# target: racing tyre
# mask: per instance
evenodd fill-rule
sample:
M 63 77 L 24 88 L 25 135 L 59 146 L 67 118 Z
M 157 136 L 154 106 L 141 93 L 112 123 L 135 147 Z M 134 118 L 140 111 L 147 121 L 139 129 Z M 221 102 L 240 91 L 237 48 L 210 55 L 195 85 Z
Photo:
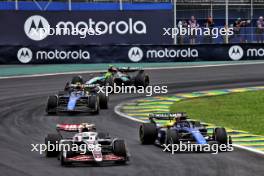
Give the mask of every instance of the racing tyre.
M 99 100 L 100 108 L 103 109 L 108 109 L 108 96 L 105 96 L 107 95 L 103 93 L 99 93 Z
M 139 135 L 141 143 L 142 144 L 154 144 L 155 141 L 157 137 L 157 129 L 156 124 L 152 123 L 143 123 L 140 127 L 139 131 Z
M 135 83 L 134 81 L 136 87 L 140 86 L 147 87 L 149 84 L 149 77 L 147 75 L 146 76 L 144 72 L 141 72 L 137 74 L 135 78 Z
M 115 140 L 113 144 L 113 152 L 115 155 L 124 157 L 124 160 L 120 161 L 116 161 L 117 164 L 125 164 L 127 160 L 127 153 L 126 146 L 124 140 Z
M 60 153 L 60 162 L 61 166 L 70 166 L 72 163 L 68 161 L 65 161 L 65 159 L 63 155 L 63 151 L 61 152 Z M 66 150 L 65 152 L 67 152 Z M 66 153 L 66 155 L 67 155 L 67 154 Z
M 227 133 L 225 128 L 216 128 L 214 132 L 214 137 L 216 141 L 220 144 L 227 144 L 228 138 Z
M 177 144 L 179 143 L 179 133 L 177 131 L 170 129 L 168 129 L 166 139 L 166 144 L 172 144 L 170 145 Z
M 45 145 L 48 146 L 48 144 L 54 145 L 58 144 L 61 139 L 61 136 L 58 134 L 48 134 L 46 138 L 45 139 Z M 45 153 L 46 157 L 54 157 L 58 156 L 59 152 L 60 151 L 54 151 L 56 150 L 50 151 L 46 150 Z
M 90 108 L 94 110 L 92 113 L 93 114 L 99 114 L 100 106 L 98 101 L 98 99 L 99 101 L 98 96 L 94 95 L 92 96 L 90 96 L 88 101 L 90 102 L 88 102 L 89 106 L 88 104 L 89 108 Z
M 47 104 L 46 111 L 49 115 L 52 114 L 56 114 L 57 110 L 56 110 L 58 102 L 58 98 L 55 94 L 54 96 L 49 96 Z
M 68 166 L 72 164 L 73 163 L 69 161 L 65 161 L 65 157 L 63 156 L 64 152 L 66 154 L 66 158 L 70 158 L 75 156 L 75 152 L 71 150 L 73 146 L 72 147 L 72 142 L 71 141 L 67 141 L 63 142 L 64 145 L 68 145 L 69 147 L 68 149 L 70 150 L 61 151 L 60 154 L 60 160 L 61 166 Z

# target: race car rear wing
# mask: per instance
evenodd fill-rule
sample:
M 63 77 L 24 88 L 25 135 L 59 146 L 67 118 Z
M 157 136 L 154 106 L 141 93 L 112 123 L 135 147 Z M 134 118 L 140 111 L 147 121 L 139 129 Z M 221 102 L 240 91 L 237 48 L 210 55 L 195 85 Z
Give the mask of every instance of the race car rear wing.
M 74 132 L 78 132 L 78 131 L 82 125 L 80 124 L 57 124 L 56 126 L 56 130 L 59 131 L 65 131 Z
M 94 129 L 96 128 L 94 124 L 86 123 L 83 123 L 79 124 L 57 124 L 56 126 L 56 130 L 59 131 L 64 131 L 73 132 L 77 132 L 80 130 L 78 129 L 85 128 L 90 129 Z
M 145 71 L 141 68 L 137 67 L 121 67 L 117 69 L 122 72 L 130 72 L 141 71 Z
M 172 120 L 176 119 L 185 120 L 187 119 L 187 114 L 184 112 L 178 112 L 176 113 L 161 113 L 149 114 L 149 119 L 151 122 L 155 122 L 155 120 Z

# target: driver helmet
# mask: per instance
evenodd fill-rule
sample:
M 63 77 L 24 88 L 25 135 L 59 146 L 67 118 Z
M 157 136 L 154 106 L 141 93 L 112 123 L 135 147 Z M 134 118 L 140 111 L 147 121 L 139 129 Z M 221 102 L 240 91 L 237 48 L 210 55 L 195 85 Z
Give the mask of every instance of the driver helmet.
M 72 82 L 71 80 L 71 84 L 75 84 L 79 82 L 79 83 L 84 84 L 84 81 L 82 76 L 80 75 L 73 77 Z
M 109 65 L 108 72 L 117 72 L 118 71 L 117 68 L 111 65 L 110 67 Z
M 76 89 L 77 91 L 81 91 L 83 89 L 83 85 L 79 82 L 77 83 L 76 84 Z
M 96 128 L 94 124 L 84 123 L 82 123 L 79 128 L 79 133 L 85 132 L 96 131 Z

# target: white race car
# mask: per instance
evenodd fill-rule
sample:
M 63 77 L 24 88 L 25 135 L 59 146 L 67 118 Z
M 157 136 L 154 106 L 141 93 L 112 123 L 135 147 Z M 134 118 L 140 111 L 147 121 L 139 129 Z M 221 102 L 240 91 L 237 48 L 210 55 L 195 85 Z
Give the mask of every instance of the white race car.
M 58 157 L 62 166 L 70 165 L 73 163 L 92 163 L 113 162 L 119 164 L 125 164 L 129 159 L 129 155 L 124 140 L 119 139 L 111 137 L 106 133 L 100 133 L 96 132 L 95 124 L 84 123 L 80 124 L 57 124 L 57 134 L 48 134 L 45 140 L 45 145 L 58 145 L 57 150 L 50 151 L 46 149 L 46 157 Z M 66 132 L 68 133 L 73 132 L 75 133 L 72 137 L 67 137 L 61 133 Z

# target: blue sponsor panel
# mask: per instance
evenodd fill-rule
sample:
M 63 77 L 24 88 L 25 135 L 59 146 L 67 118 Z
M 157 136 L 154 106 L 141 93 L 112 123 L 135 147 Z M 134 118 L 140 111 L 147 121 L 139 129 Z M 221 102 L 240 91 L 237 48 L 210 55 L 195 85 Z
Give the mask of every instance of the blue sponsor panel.
M 0 45 L 33 45 L 38 46 L 61 45 L 92 45 L 99 44 L 103 45 L 114 44 L 173 44 L 173 39 L 169 36 L 163 36 L 164 28 L 169 28 L 173 22 L 173 17 L 171 11 L 103 11 L 89 11 L 67 12 L 54 12 L 20 11 L 16 12 L 6 11 L 0 11 L 0 21 L 3 25 L 0 29 Z
M 18 10 L 33 11 L 43 11 L 41 10 L 50 11 L 65 11 L 69 10 L 69 4 L 67 1 L 63 2 L 41 1 L 35 1 L 37 2 L 29 1 L 18 1 Z M 90 11 L 99 10 L 120 10 L 120 3 L 114 2 L 103 2 L 99 3 L 93 2 L 71 2 L 71 10 L 74 11 L 87 11 L 92 10 Z M 158 3 L 124 3 L 122 4 L 123 10 L 171 10 L 172 8 L 172 3 L 160 3 L 156 2 Z M 0 2 L 0 10 L 16 10 L 16 2 L 14 1 L 12 2 L 6 1 L 2 2 Z
M 52 46 L 40 47 L 32 45 L 28 46 L 19 45 L 17 46 L 0 46 L 0 64 L 63 64 L 82 63 L 86 64 L 93 63 L 135 63 L 172 62 L 179 62 L 202 61 L 225 61 L 256 60 L 263 60 L 264 56 L 264 48 L 262 44 L 246 44 L 240 45 L 226 44 L 204 45 L 183 45 L 179 46 L 173 45 L 90 45 Z

